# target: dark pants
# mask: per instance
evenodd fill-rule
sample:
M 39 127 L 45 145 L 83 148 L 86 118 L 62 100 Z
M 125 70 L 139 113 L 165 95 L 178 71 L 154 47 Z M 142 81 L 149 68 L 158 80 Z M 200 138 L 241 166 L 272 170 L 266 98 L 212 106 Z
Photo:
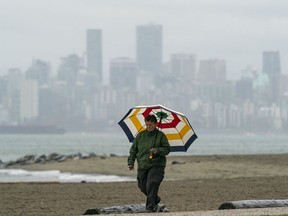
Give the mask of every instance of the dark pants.
M 143 192 L 146 196 L 146 209 L 150 211 L 155 211 L 156 206 L 160 201 L 160 197 L 158 196 L 158 192 L 160 184 L 162 181 L 164 177 L 164 171 L 165 167 L 161 166 L 156 166 L 147 170 L 145 169 L 138 169 L 137 179 L 138 181 L 138 186 L 142 193 Z

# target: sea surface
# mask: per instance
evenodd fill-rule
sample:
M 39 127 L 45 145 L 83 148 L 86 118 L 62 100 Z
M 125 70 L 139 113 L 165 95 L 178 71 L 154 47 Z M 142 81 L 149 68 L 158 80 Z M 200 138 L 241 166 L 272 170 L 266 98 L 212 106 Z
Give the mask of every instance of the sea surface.
M 67 155 L 79 152 L 83 154 L 95 153 L 97 155 L 107 155 L 114 154 L 120 156 L 127 156 L 131 145 L 126 137 L 124 133 L 116 132 L 117 133 L 89 134 L 80 134 L 48 135 L 0 135 L 0 160 L 3 162 L 14 160 L 29 154 L 38 155 L 54 153 L 58 153 Z M 197 132 L 198 137 L 190 147 L 187 152 L 174 152 L 169 155 L 184 155 L 188 156 L 197 155 L 220 155 L 255 154 L 277 154 L 288 153 L 288 135 L 272 134 L 198 134 Z M 127 177 L 100 175 L 102 174 L 88 175 L 84 175 L 69 173 L 62 173 L 57 170 L 32 172 L 20 169 L 0 169 L 0 182 L 26 182 L 37 181 L 80 182 L 84 180 L 88 182 L 102 182 L 127 181 L 132 179 Z

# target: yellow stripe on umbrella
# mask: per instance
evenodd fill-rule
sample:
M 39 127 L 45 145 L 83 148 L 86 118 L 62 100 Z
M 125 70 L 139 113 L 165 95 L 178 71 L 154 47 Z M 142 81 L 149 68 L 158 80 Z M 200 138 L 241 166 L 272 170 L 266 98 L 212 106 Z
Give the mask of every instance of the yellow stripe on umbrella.
M 140 111 L 142 109 L 135 109 L 135 110 L 131 116 L 130 118 L 129 116 L 129 118 L 133 124 L 136 128 L 137 131 L 143 130 L 143 126 L 142 125 L 137 117 L 137 115 Z

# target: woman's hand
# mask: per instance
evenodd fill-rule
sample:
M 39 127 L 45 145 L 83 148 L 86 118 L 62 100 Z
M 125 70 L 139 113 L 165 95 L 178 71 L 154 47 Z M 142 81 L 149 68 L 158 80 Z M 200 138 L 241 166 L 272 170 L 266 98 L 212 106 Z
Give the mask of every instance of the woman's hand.
M 148 151 L 154 154 L 156 154 L 158 152 L 156 148 L 152 148 Z

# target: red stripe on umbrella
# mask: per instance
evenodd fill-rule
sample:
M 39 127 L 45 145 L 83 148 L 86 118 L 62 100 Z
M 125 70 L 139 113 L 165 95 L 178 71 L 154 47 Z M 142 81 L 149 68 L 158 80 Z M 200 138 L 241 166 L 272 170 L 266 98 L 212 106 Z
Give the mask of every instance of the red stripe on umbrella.
M 170 122 L 165 123 L 165 118 L 163 119 L 161 119 L 161 126 L 159 122 L 158 121 L 157 126 L 159 128 L 167 128 L 176 127 L 181 120 L 178 118 L 177 114 L 173 113 L 171 113 L 173 117 L 173 118 L 169 118 Z M 152 113 L 156 115 L 158 117 L 159 115 L 156 114 L 160 113 L 158 112 L 155 113 L 155 108 L 157 109 L 158 108 L 161 110 L 163 108 L 159 107 L 150 107 L 152 108 L 146 108 L 146 109 L 143 113 L 144 118 L 145 118 Z M 165 112 L 159 111 L 163 113 Z M 166 112 L 165 114 L 167 115 Z M 167 116 L 166 118 L 168 119 Z M 153 111 L 154 109 L 154 113 Z M 172 121 L 170 120 L 172 119 Z M 164 119 L 164 123 L 163 121 Z
M 161 124 L 160 128 L 172 128 L 177 126 L 180 121 L 180 120 L 176 114 L 175 113 L 171 113 L 173 117 L 173 120 L 171 121 L 172 122 L 166 123 L 162 121 L 161 120 Z

